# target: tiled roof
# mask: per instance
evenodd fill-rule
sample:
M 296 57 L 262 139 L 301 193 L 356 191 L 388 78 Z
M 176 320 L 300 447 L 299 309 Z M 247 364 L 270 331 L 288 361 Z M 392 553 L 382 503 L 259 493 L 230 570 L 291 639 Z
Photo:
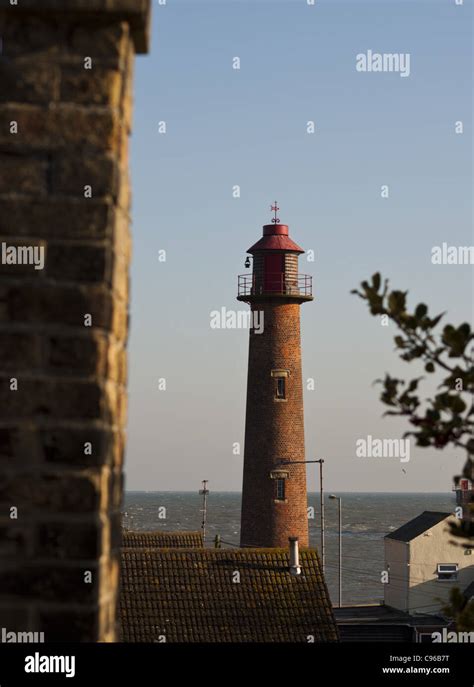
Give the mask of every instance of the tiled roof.
M 124 530 L 122 534 L 122 546 L 129 548 L 202 548 L 204 545 L 202 531 L 178 531 L 174 532 L 156 531 L 130 531 Z
M 309 642 L 313 636 L 315 641 L 337 641 L 338 634 L 325 582 L 322 576 L 317 551 L 306 549 L 300 552 L 301 575 L 295 576 L 289 573 L 289 555 L 286 549 L 204 549 L 198 550 L 128 549 L 122 548 L 120 613 L 123 642 L 158 642 L 162 636 L 169 642 Z
M 402 526 L 396 530 L 388 534 L 385 538 L 393 539 L 405 542 L 409 542 L 450 516 L 450 513 L 440 512 L 424 511 L 423 513 Z
M 469 601 L 474 598 L 474 582 L 473 580 L 466 588 L 463 593 L 464 597 Z

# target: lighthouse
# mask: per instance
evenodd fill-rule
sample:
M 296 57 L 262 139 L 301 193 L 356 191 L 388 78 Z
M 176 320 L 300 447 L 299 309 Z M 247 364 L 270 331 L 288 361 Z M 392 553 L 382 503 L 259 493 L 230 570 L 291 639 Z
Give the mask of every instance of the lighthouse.
M 300 328 L 300 307 L 302 303 L 313 300 L 311 276 L 298 274 L 298 258 L 304 251 L 290 238 L 288 226 L 281 223 L 277 216 L 278 208 L 276 203 L 270 207 L 275 214 L 271 224 L 263 225 L 263 235 L 248 251 L 246 266 L 253 262 L 251 274 L 239 275 L 237 300 L 249 303 L 252 312 L 251 322 L 260 321 L 259 330 L 250 328 L 246 412 L 245 440 L 240 543 L 242 547 L 287 547 L 289 537 L 298 537 L 300 546 L 308 546 L 308 533 L 303 394 Z

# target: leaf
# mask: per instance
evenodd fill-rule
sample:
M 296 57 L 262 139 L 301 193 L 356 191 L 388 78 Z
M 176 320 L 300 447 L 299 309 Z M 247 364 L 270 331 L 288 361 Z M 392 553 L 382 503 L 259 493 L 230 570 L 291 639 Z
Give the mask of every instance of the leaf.
M 405 307 L 406 297 L 406 293 L 399 291 L 394 291 L 389 295 L 388 302 L 389 308 L 393 314 L 397 315 L 405 311 Z
M 454 396 L 453 398 L 452 396 L 451 408 L 454 413 L 461 413 L 466 409 L 466 405 L 462 399 L 458 396 Z
M 434 318 L 430 320 L 430 325 L 433 329 L 436 326 L 445 314 L 445 311 Z
M 428 310 L 427 306 L 425 304 L 421 303 L 416 307 L 415 312 L 415 317 L 420 320 L 427 314 Z
M 405 326 L 409 329 L 414 329 L 418 326 L 418 322 L 415 316 L 408 316 L 404 318 L 405 322 Z
M 394 340 L 398 348 L 404 348 L 405 342 L 404 338 L 401 336 L 396 336 L 395 335 Z
M 407 392 L 410 392 L 416 390 L 418 386 L 419 381 L 424 378 L 421 377 L 419 378 L 413 379 L 409 384 L 407 390 Z

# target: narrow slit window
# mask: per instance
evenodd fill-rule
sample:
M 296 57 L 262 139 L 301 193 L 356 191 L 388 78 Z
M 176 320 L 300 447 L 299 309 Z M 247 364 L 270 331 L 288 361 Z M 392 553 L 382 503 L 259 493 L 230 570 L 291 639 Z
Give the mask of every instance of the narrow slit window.
M 285 479 L 280 478 L 276 480 L 276 498 L 279 500 L 285 500 Z
M 280 377 L 276 378 L 276 398 L 279 399 L 285 399 L 286 397 L 286 378 L 284 377 Z

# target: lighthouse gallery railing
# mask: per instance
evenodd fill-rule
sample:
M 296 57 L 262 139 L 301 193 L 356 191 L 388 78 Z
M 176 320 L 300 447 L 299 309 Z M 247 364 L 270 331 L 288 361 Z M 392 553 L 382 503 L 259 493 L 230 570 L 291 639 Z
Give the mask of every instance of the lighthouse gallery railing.
M 255 274 L 248 274 L 238 275 L 238 296 L 263 295 L 267 294 L 278 295 L 293 295 L 312 296 L 312 276 L 304 274 L 292 275 L 281 273 L 266 273 L 263 278 L 258 280 Z

